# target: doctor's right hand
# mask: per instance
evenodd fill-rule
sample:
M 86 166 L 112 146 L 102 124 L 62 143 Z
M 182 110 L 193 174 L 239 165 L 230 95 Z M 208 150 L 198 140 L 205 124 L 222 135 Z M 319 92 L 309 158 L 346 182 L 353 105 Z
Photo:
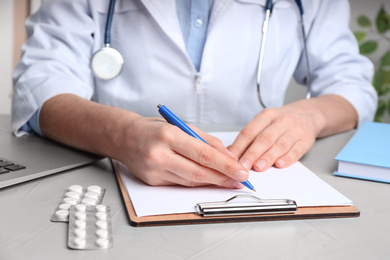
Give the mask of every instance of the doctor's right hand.
M 237 160 L 235 156 L 225 148 L 220 140 L 196 129 L 195 130 L 208 144 L 201 141 L 191 136 L 160 118 L 143 117 L 130 111 L 93 102 L 72 94 L 62 94 L 49 99 L 42 107 L 40 114 L 40 124 L 43 134 L 47 137 L 73 147 L 118 160 L 127 166 L 132 173 L 141 180 L 150 185 L 177 185 L 192 186 L 215 185 L 230 188 L 243 188 L 241 182 L 248 180 L 249 172 Z
M 159 118 L 136 117 L 131 123 L 125 132 L 121 134 L 123 142 L 121 146 L 118 150 L 117 159 L 126 165 L 135 176 L 147 184 L 155 186 L 164 185 L 202 186 L 210 184 L 229 188 L 241 188 L 244 186 L 239 182 L 243 182 L 248 179 L 249 173 L 242 165 L 237 162 L 237 158 L 230 152 L 226 149 L 220 140 L 197 129 L 195 130 L 208 144 L 188 135 L 177 127 L 170 124 Z

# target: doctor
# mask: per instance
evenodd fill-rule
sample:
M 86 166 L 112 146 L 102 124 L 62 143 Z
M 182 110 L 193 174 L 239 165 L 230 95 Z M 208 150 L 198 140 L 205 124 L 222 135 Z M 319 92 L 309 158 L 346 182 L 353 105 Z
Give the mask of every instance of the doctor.
M 308 80 L 299 9 L 293 0 L 274 0 L 262 65 L 260 90 L 265 109 L 259 102 L 256 90 L 256 80 L 265 11 L 265 0 L 117 0 L 113 15 L 110 45 L 122 55 L 124 63 L 121 73 L 113 79 L 105 80 L 95 77 L 91 70 L 91 60 L 94 53 L 103 47 L 109 0 L 52 0 L 43 2 L 41 9 L 27 20 L 26 27 L 29 38 L 22 48 L 23 55 L 14 73 L 14 92 L 12 114 L 12 128 L 17 136 L 33 132 L 74 147 L 116 159 L 122 162 L 141 180 L 151 185 L 173 185 L 197 186 L 212 184 L 230 188 L 242 188 L 240 183 L 248 179 L 248 169 L 263 171 L 274 165 L 281 168 L 289 166 L 310 150 L 316 139 L 358 127 L 362 122 L 373 119 L 376 108 L 377 96 L 371 84 L 373 66 L 367 59 L 359 55 L 358 46 L 349 28 L 349 7 L 346 0 L 303 0 L 306 40 L 311 80 L 310 93 L 312 97 L 283 105 L 286 89 L 292 75 L 300 84 Z M 196 132 L 211 145 L 206 144 L 188 135 L 159 117 L 155 106 L 160 103 L 166 105 L 187 123 L 226 124 L 240 124 L 245 125 L 235 142 L 227 149 L 215 138 L 195 128 Z

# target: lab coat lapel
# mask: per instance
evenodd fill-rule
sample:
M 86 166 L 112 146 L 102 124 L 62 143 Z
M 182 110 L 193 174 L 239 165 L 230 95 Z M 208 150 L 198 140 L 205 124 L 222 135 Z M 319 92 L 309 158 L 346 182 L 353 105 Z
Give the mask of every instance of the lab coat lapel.
M 222 13 L 225 8 L 226 7 L 233 1 L 231 0 L 214 0 L 212 11 L 210 17 L 208 28 L 210 31 L 213 26 L 215 21 L 220 13 Z
M 186 52 L 186 49 L 182 34 L 177 15 L 176 6 L 175 0 L 163 0 L 165 1 L 157 0 L 141 0 L 141 1 L 157 23 L 168 37 L 184 52 Z

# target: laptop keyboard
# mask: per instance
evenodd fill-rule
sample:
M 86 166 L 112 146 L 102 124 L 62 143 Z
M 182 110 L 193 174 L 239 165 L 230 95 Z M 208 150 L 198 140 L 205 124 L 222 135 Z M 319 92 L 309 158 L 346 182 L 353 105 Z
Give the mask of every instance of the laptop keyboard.
M 25 169 L 26 167 L 22 165 L 8 161 L 4 159 L 0 158 L 0 174 L 6 173 L 19 170 Z

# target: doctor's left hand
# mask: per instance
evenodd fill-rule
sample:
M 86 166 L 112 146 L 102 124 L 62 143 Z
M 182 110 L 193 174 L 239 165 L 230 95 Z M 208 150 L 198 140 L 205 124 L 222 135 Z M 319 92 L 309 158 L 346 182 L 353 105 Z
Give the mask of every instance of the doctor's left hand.
M 239 162 L 248 170 L 252 168 L 256 171 L 264 171 L 273 165 L 279 168 L 283 168 L 289 166 L 298 160 L 307 152 L 311 149 L 317 137 L 322 137 L 339 132 L 348 130 L 354 128 L 357 123 L 357 113 L 351 104 L 346 100 L 340 96 L 332 95 L 325 95 L 320 97 L 312 98 L 308 100 L 300 100 L 281 107 L 264 109 L 250 122 L 244 127 L 233 144 L 228 149 L 232 152 L 239 158 Z

